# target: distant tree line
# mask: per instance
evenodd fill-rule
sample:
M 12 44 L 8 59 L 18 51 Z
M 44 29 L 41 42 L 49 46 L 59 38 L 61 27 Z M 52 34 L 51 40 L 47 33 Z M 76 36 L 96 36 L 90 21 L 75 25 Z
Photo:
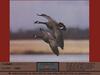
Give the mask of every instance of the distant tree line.
M 88 28 L 84 29 L 78 28 L 68 28 L 64 33 L 63 31 L 64 37 L 64 39 L 68 39 L 77 40 L 81 40 L 84 39 L 82 40 L 89 39 L 89 29 Z M 39 31 L 39 29 L 33 30 L 24 30 L 20 29 L 19 31 L 15 32 L 10 31 L 10 39 L 12 40 L 16 40 L 29 39 L 34 39 L 34 35 L 38 33 Z M 48 31 L 48 30 L 47 29 L 47 31 Z

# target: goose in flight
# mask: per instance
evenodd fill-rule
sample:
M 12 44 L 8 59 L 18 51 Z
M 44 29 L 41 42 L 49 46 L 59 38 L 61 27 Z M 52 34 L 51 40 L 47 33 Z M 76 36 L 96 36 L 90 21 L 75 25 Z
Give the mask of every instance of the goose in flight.
M 52 33 L 46 31 L 41 28 L 40 29 L 40 33 L 39 33 L 34 36 L 35 38 L 39 38 L 43 40 L 44 41 L 49 44 L 50 47 L 54 54 L 56 54 L 58 57 L 59 53 L 57 43 L 55 39 L 55 36 L 52 35 Z
M 48 22 L 41 22 L 37 21 L 34 23 L 41 24 L 45 24 L 51 31 L 52 29 L 52 34 L 54 34 L 56 41 L 57 42 L 59 47 L 62 49 L 64 48 L 64 43 L 63 34 L 61 30 L 66 30 L 66 28 L 64 24 L 60 22 L 61 23 L 58 23 L 49 16 L 45 14 L 40 14 L 42 15 L 37 14 L 38 16 L 42 16 L 47 19 L 48 19 Z

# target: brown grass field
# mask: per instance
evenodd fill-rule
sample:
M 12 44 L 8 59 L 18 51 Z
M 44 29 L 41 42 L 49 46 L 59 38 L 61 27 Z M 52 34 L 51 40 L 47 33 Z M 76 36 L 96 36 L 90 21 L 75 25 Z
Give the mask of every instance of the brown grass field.
M 13 54 L 29 54 L 27 53 L 41 54 L 43 53 L 44 54 L 48 53 L 49 54 L 53 53 L 52 52 L 48 44 L 41 40 L 10 40 L 10 53 Z M 85 53 L 89 53 L 89 40 L 65 40 L 64 43 L 65 47 L 64 45 L 64 50 L 62 50 L 59 48 L 60 53 L 63 54 L 67 54 L 67 53 L 69 54 L 72 53 L 70 54 L 75 53 L 73 54 L 77 53 L 75 54 L 79 53 L 83 53 L 81 54 Z

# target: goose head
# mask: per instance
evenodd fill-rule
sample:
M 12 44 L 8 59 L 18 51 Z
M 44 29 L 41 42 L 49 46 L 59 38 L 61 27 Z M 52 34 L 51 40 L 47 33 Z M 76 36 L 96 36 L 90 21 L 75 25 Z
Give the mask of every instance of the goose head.
M 66 31 L 67 27 L 66 29 L 66 26 L 61 22 L 58 23 L 60 29 Z

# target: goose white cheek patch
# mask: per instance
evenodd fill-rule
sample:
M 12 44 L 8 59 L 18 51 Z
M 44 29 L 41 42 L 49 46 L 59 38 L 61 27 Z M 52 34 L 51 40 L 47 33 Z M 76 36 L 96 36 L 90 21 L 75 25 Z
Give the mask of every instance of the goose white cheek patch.
M 63 29 L 65 27 L 60 27 L 60 29 Z

